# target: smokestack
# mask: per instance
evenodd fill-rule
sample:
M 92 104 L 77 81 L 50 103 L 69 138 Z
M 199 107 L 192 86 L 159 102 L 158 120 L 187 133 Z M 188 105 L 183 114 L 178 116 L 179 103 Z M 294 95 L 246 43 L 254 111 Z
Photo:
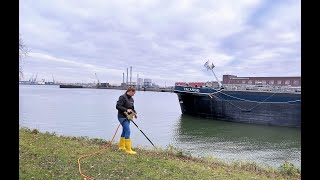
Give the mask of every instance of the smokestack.
M 130 66 L 130 85 L 132 85 L 132 66 Z
M 128 67 L 127 70 L 127 75 L 126 84 L 128 84 Z
M 123 74 L 123 84 L 125 81 L 124 80 L 125 76 L 124 75 L 124 71 Z

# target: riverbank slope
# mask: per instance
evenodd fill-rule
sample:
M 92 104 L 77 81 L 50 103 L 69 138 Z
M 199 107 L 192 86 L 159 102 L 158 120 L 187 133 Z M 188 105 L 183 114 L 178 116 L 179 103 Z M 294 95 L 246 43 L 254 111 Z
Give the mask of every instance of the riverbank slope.
M 149 150 L 133 147 L 133 150 L 137 151 L 138 155 L 128 155 L 117 150 L 117 146 L 118 138 L 116 138 L 116 142 L 110 147 L 98 154 L 81 159 L 81 171 L 86 175 L 99 179 L 196 179 L 221 179 L 219 180 L 230 179 L 301 179 L 300 170 L 289 163 L 285 163 L 278 169 L 261 167 L 253 163 L 243 163 L 239 162 L 230 164 L 226 163 L 210 158 L 195 158 L 190 156 L 178 149 L 170 146 L 166 149 L 158 150 Z M 86 137 L 77 137 L 59 136 L 54 133 L 40 132 L 36 129 L 20 128 L 19 129 L 19 178 L 24 179 L 84 179 L 79 173 L 77 160 L 80 156 L 98 151 L 109 143 L 101 139 L 90 139 Z

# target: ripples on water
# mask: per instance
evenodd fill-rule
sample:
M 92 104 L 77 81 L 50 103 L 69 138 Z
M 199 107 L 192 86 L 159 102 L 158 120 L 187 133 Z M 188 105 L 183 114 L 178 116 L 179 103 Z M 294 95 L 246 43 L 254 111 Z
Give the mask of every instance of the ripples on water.
M 160 146 L 166 149 L 170 144 L 190 153 L 194 156 L 213 156 L 222 160 L 229 161 L 239 160 L 244 161 L 253 161 L 265 165 L 278 166 L 285 161 L 291 162 L 300 167 L 301 151 L 300 129 L 246 124 L 212 120 L 185 115 L 181 115 L 181 111 L 178 101 L 177 95 L 173 93 L 155 92 L 148 92 L 138 91 L 134 97 L 135 101 L 135 106 L 138 112 L 138 118 L 136 122 L 140 128 L 156 146 Z M 117 112 L 115 105 L 118 97 L 125 92 L 121 90 L 91 89 L 65 89 L 58 86 L 46 85 L 41 86 L 33 85 L 20 85 L 19 102 L 20 126 L 32 128 L 36 128 L 43 132 L 47 131 L 65 135 L 76 136 L 85 136 L 96 138 L 111 139 L 118 124 L 117 117 Z M 132 123 L 131 125 L 131 136 L 134 146 L 138 146 L 148 148 L 152 148 L 150 143 Z M 121 132 L 116 135 L 119 137 Z
M 254 161 L 262 164 L 269 165 L 279 166 L 282 162 L 287 161 L 293 162 L 295 165 L 300 166 L 301 147 L 300 140 L 300 130 L 293 128 L 273 127 L 269 127 L 258 125 L 252 125 L 219 121 L 213 121 L 184 115 L 181 119 L 179 128 L 176 132 L 177 141 L 180 147 L 184 147 L 193 146 L 193 142 L 197 146 L 189 149 L 192 154 L 196 154 L 200 156 L 210 154 L 216 157 L 229 161 L 239 160 L 248 161 Z M 197 119 L 197 123 L 193 122 Z

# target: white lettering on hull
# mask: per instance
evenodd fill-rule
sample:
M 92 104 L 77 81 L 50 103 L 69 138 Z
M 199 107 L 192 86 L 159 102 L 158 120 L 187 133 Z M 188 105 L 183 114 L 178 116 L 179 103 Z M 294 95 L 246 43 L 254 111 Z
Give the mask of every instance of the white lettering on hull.
M 201 92 L 200 91 L 199 89 L 191 88 L 184 88 L 185 91 L 197 92 Z

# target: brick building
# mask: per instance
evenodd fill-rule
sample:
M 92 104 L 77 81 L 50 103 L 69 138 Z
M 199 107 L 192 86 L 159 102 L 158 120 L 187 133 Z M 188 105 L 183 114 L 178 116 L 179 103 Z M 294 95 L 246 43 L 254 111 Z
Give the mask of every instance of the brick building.
M 234 75 L 223 75 L 223 84 L 240 84 L 259 85 L 265 85 L 284 86 L 301 86 L 301 77 L 296 76 L 292 77 L 238 77 Z

